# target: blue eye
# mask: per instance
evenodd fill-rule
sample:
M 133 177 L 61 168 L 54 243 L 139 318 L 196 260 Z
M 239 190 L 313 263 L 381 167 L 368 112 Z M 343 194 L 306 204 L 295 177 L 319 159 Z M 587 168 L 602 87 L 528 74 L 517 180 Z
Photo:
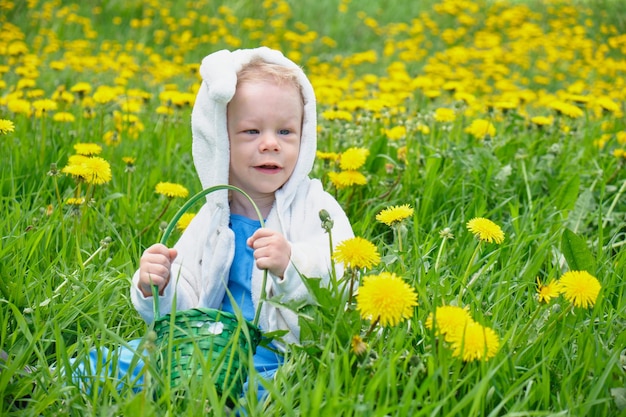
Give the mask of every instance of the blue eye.
M 280 131 L 279 129 L 279 134 L 283 135 L 287 135 L 291 133 L 289 129 L 281 129 Z
M 245 131 L 246 133 L 251 134 L 258 134 L 259 132 L 259 130 L 255 129 L 249 129 Z

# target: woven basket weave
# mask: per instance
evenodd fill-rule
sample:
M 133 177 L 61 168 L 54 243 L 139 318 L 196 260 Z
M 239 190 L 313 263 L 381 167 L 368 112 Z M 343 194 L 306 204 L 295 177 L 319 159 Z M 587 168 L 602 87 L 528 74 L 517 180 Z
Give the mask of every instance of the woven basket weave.
M 218 393 L 226 393 L 236 396 L 240 394 L 248 373 L 249 352 L 254 354 L 262 336 L 260 329 L 253 324 L 237 318 L 234 314 L 213 309 L 196 308 L 165 315 L 155 321 L 154 328 L 157 335 L 157 345 L 160 350 L 156 365 L 169 370 L 170 386 L 176 388 L 187 386 L 206 380 L 205 369 L 209 371 Z
M 265 286 L 268 272 L 264 270 L 261 299 L 258 305 L 253 323 L 228 312 L 206 308 L 195 308 L 162 315 L 159 310 L 157 289 L 153 286 L 154 314 L 155 320 L 153 326 L 157 336 L 156 341 L 159 352 L 156 363 L 157 369 L 164 370 L 169 379 L 171 388 L 176 389 L 191 386 L 208 380 L 204 370 L 209 370 L 211 380 L 215 383 L 216 392 L 234 397 L 240 395 L 248 374 L 250 353 L 254 354 L 262 338 L 262 334 L 258 326 L 258 321 L 261 305 L 265 297 Z M 255 209 L 263 227 L 263 219 L 253 200 L 244 192 L 236 187 L 228 185 L 219 185 L 204 190 L 192 197 L 176 214 L 170 222 L 160 242 L 165 244 L 173 228 L 182 215 L 199 199 L 214 191 L 226 189 L 237 191 L 247 197 Z

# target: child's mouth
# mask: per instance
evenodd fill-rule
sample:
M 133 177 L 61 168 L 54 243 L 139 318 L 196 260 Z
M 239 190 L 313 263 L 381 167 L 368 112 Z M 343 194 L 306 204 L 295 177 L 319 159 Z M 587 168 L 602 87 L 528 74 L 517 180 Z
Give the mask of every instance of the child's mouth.
M 266 172 L 275 172 L 281 169 L 280 168 L 278 165 L 272 164 L 263 164 L 261 165 L 256 166 L 256 167 L 258 170 Z

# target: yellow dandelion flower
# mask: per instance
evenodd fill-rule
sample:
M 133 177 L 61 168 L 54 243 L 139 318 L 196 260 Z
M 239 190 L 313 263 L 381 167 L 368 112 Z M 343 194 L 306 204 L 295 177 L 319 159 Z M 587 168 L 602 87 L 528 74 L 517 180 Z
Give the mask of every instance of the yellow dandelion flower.
M 4 119 L 0 119 L 0 134 L 6 134 L 14 131 L 15 127 L 14 123 L 10 120 Z
M 547 116 L 535 116 L 530 119 L 530 120 L 534 125 L 542 127 L 543 126 L 549 126 L 553 124 L 554 120 L 555 119 L 551 116 L 545 117 Z
M 316 151 L 316 156 L 318 159 L 332 161 L 337 161 L 339 158 L 339 154 L 334 152 L 328 152 Z
M 483 218 L 473 218 L 466 225 L 469 231 L 473 233 L 479 240 L 484 241 L 491 243 L 494 242 L 500 245 L 504 240 L 505 234 L 499 226 L 490 220 Z
M 93 143 L 78 143 L 73 146 L 77 154 L 87 156 L 98 155 L 102 152 L 102 148 L 100 145 Z
M 605 96 L 602 96 L 597 100 L 597 104 L 605 111 L 615 113 L 620 111 L 620 105 L 618 104 L 609 97 Z
M 472 321 L 468 321 L 463 329 L 451 335 L 450 342 L 454 357 L 460 357 L 466 362 L 477 360 L 487 360 L 495 356 L 500 346 L 500 342 L 498 337 L 494 330 Z
M 542 284 L 538 277 L 537 279 L 537 285 L 538 283 L 537 292 L 537 297 L 539 302 L 549 303 L 551 299 L 559 296 L 560 292 L 559 286 L 557 281 L 553 281 L 546 285 Z
M 89 157 L 81 164 L 85 169 L 85 173 L 84 178 L 87 183 L 94 184 L 102 184 L 106 183 L 110 181 L 112 177 L 110 164 L 102 158 L 98 157 Z
M 584 308 L 593 307 L 601 288 L 601 285 L 597 279 L 586 271 L 569 271 L 562 275 L 558 282 L 559 287 L 561 292 L 567 300 L 574 304 L 575 306 Z
M 92 87 L 89 83 L 85 82 L 78 82 L 78 83 L 71 87 L 69 91 L 80 94 L 86 94 L 91 92 L 92 91 Z
M 327 120 L 342 120 L 347 122 L 351 122 L 353 119 L 353 117 L 351 113 L 347 111 L 343 110 L 327 110 L 321 113 L 321 117 Z
M 385 134 L 389 140 L 398 140 L 404 138 L 406 135 L 407 130 L 405 126 L 399 125 L 401 126 L 394 126 L 393 128 L 389 129 L 385 129 Z
M 571 118 L 579 118 L 584 116 L 584 111 L 577 106 L 566 102 L 560 101 L 554 101 L 549 104 L 549 107 L 553 109 L 558 113 L 567 116 Z
M 414 307 L 417 306 L 417 292 L 401 278 L 392 273 L 384 272 L 378 275 L 371 275 L 364 278 L 363 284 L 359 289 L 356 297 L 357 305 L 357 309 L 363 318 L 373 321 L 378 320 L 382 326 L 394 326 L 407 319 L 412 316 Z
M 182 215 L 176 224 L 176 228 L 180 231 L 184 231 L 189 225 L 191 221 L 195 216 L 197 214 L 187 212 Z
M 128 156 L 126 157 L 122 157 L 122 161 L 128 166 L 134 166 L 137 158 Z
M 430 313 L 426 320 L 425 324 L 426 328 L 432 330 L 434 325 L 435 334 L 448 337 L 448 336 L 457 332 L 465 327 L 468 321 L 473 321 L 469 312 L 466 308 L 455 306 L 441 306 L 436 308 L 435 314 Z
M 493 136 L 497 133 L 495 127 L 490 121 L 482 119 L 476 119 L 469 126 L 465 128 L 465 132 L 470 134 L 478 139 L 482 139 L 487 136 Z
M 72 113 L 66 112 L 58 112 L 53 115 L 53 120 L 59 122 L 65 122 L 70 123 L 75 121 L 75 117 Z
M 438 122 L 452 122 L 455 120 L 456 116 L 454 109 L 446 108 L 437 108 L 435 111 L 434 115 L 434 119 Z
M 69 198 L 65 200 L 66 205 L 79 206 L 85 203 L 85 198 L 81 197 L 82 198 Z
M 612 153 L 614 157 L 621 159 L 622 158 L 626 158 L 626 150 L 618 148 L 616 149 L 614 149 Z
M 363 148 L 352 147 L 343 152 L 340 156 L 339 164 L 341 169 L 345 171 L 351 171 L 356 170 L 362 167 L 370 153 L 369 149 Z
M 61 169 L 61 172 L 81 180 L 85 178 L 87 174 L 87 169 L 80 163 L 72 163 L 70 160 L 66 166 Z
M 376 215 L 376 220 L 389 226 L 399 222 L 413 215 L 414 210 L 409 204 L 405 204 L 400 206 L 392 206 L 385 209 L 380 212 Z
M 32 106 L 35 111 L 35 115 L 39 118 L 48 112 L 57 110 L 58 105 L 55 101 L 48 99 L 41 99 L 33 102 Z
M 342 171 L 340 172 L 331 172 L 328 174 L 330 179 L 333 184 L 337 189 L 342 189 L 354 185 L 365 185 L 367 182 L 367 178 L 361 173 L 357 171 Z
M 333 254 L 333 258 L 338 262 L 342 262 L 347 268 L 354 268 L 369 269 L 376 265 L 380 262 L 380 256 L 375 245 L 366 239 L 359 237 L 355 237 L 345 240 L 338 244 Z
M 158 194 L 164 195 L 170 198 L 183 198 L 187 197 L 189 193 L 187 189 L 183 186 L 179 184 L 167 182 L 159 182 L 155 188 L 155 192 Z
M 369 345 L 365 342 L 363 340 L 359 335 L 354 335 L 351 341 L 351 345 L 352 351 L 355 355 L 359 356 L 365 353 Z

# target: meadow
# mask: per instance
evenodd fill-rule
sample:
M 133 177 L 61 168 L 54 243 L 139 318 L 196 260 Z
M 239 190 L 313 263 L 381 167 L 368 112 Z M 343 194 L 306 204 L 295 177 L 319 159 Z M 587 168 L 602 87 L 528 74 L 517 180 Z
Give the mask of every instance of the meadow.
M 626 416 L 626 169 L 626 6 L 619 1 L 550 1 L 476 0 L 381 1 L 321 0 L 156 1 L 0 0 L 0 348 L 10 356 L 0 371 L 0 416 L 229 415 L 232 409 L 253 416 Z M 200 82 L 198 71 L 201 58 L 216 50 L 262 46 L 278 49 L 304 68 L 315 89 L 318 103 L 318 155 L 312 176 L 320 179 L 346 210 L 359 241 L 335 253 L 360 291 L 354 300 L 336 287 L 320 289 L 314 277 L 305 277 L 317 302 L 313 307 L 292 306 L 301 316 L 302 344 L 288 349 L 283 367 L 267 385 L 268 401 L 258 402 L 253 388 L 234 407 L 208 387 L 191 386 L 187 401 L 175 401 L 158 387 L 159 374 L 146 369 L 147 388 L 137 392 L 106 379 L 90 392 L 74 385 L 66 372 L 73 358 L 85 358 L 92 348 L 112 348 L 150 334 L 128 297 L 130 282 L 144 248 L 159 240 L 167 223 L 189 195 L 202 191 L 191 160 L 190 114 Z M 185 227 L 188 215 L 177 226 L 172 241 Z

